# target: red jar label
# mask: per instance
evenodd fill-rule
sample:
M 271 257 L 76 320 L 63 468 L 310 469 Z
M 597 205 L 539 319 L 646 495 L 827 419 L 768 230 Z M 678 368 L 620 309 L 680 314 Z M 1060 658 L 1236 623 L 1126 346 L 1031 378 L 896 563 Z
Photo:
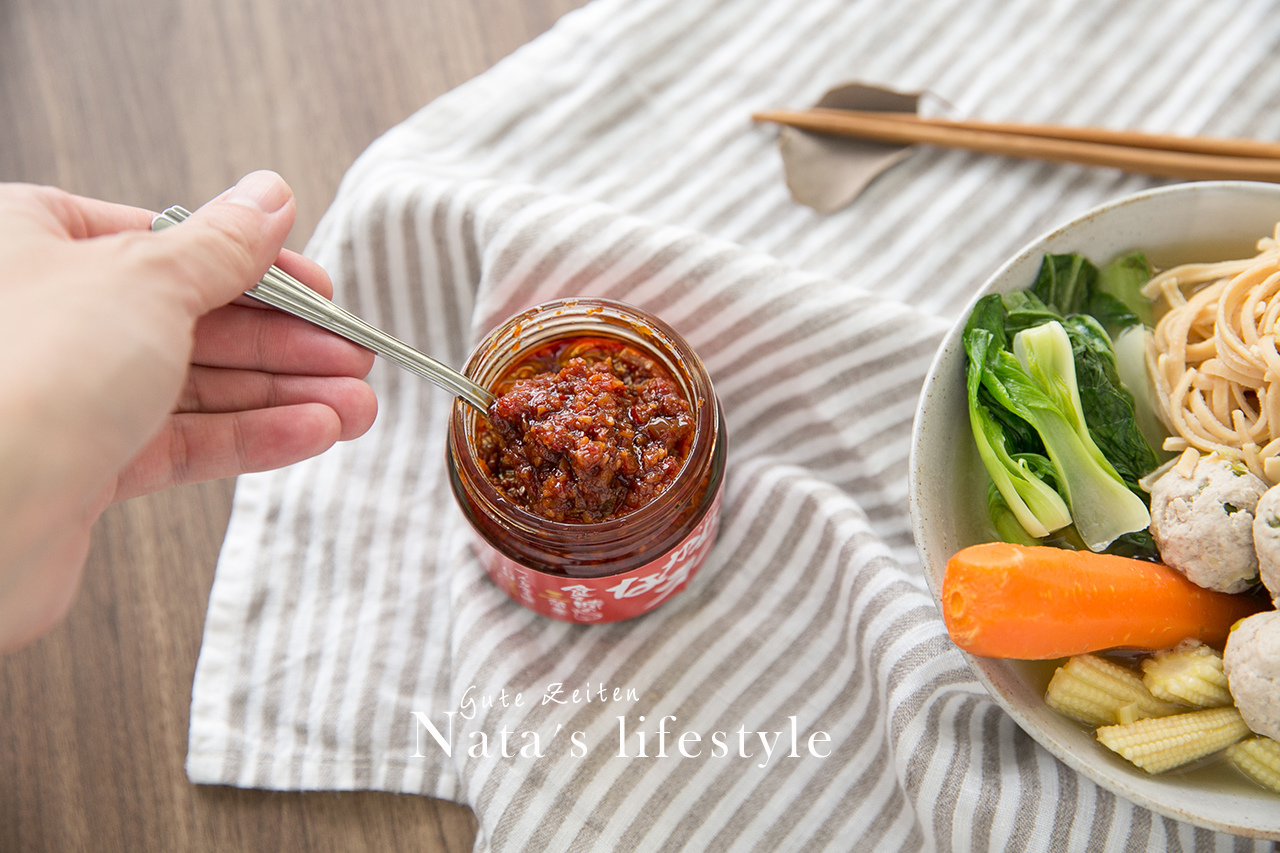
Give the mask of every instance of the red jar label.
M 703 519 L 680 544 L 656 560 L 624 573 L 592 578 L 575 578 L 548 574 L 520 565 L 477 537 L 476 544 L 479 558 L 488 575 L 513 600 L 545 616 L 575 623 L 602 623 L 620 621 L 644 614 L 684 589 L 687 583 L 701 566 L 715 541 L 719 526 L 722 485 Z

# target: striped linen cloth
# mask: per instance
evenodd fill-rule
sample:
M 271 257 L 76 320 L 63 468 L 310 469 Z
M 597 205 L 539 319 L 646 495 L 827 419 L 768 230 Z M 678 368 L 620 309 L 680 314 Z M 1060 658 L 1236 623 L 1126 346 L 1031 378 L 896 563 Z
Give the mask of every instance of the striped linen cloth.
M 788 199 L 771 128 L 750 123 L 752 109 L 805 105 L 846 79 L 939 94 L 959 116 L 1280 138 L 1280 20 L 1270 2 L 1177 0 L 597 0 L 473 81 L 437 100 L 377 141 L 353 166 L 308 249 L 333 275 L 341 304 L 455 366 L 489 327 L 520 309 L 560 295 L 607 295 L 651 309 L 686 336 L 708 365 L 726 413 L 731 442 L 720 540 L 688 590 L 643 619 L 606 626 L 573 626 L 541 618 L 510 602 L 483 574 L 447 484 L 444 451 L 447 394 L 382 363 L 372 373 L 382 410 L 369 435 L 285 471 L 242 477 L 214 585 L 193 693 L 188 769 L 193 782 L 279 789 L 370 789 L 427 794 L 471 804 L 480 819 L 476 850 L 1242 850 L 1254 845 L 1143 811 L 1078 776 L 1036 745 L 985 695 L 948 639 L 915 560 L 906 507 L 907 437 L 921 381 L 942 334 L 990 271 L 1032 237 L 1092 205 L 1156 182 L 1108 171 L 924 149 L 883 175 L 846 209 L 824 218 Z

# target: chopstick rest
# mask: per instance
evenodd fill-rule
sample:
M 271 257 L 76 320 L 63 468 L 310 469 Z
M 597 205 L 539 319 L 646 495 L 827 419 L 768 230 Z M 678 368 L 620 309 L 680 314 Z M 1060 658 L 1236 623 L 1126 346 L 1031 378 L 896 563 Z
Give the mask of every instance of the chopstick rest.
M 849 203 L 878 175 L 910 155 L 910 145 L 841 137 L 823 133 L 808 133 L 803 130 L 784 126 L 777 139 L 787 186 L 793 199 L 822 213 L 831 213 Z M 832 110 L 856 110 L 881 115 L 916 115 L 920 93 L 904 93 L 882 88 L 851 83 L 838 86 L 825 93 L 817 104 L 818 108 Z

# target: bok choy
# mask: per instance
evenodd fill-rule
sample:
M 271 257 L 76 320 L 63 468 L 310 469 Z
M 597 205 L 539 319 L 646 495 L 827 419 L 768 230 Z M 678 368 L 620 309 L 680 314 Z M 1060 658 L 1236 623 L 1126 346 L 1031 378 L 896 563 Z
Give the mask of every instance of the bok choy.
M 1035 286 L 1026 291 L 984 297 L 975 307 L 962 336 L 968 359 L 967 387 L 970 417 L 980 456 L 994 483 L 988 507 L 1001 535 L 1010 542 L 1009 522 L 1015 518 L 1025 535 L 1041 540 L 1062 529 L 1058 542 L 1080 542 L 1095 552 L 1113 546 L 1143 550 L 1150 514 L 1136 481 L 1158 465 L 1158 458 L 1137 424 L 1132 397 L 1119 380 L 1114 350 L 1104 324 L 1087 312 L 1095 308 L 1105 319 L 1105 325 L 1121 328 L 1142 324 L 1125 299 L 1133 291 L 1127 280 L 1107 294 L 1098 290 L 1098 270 L 1080 256 L 1047 256 Z M 1136 262 L 1130 257 L 1125 273 L 1131 275 Z

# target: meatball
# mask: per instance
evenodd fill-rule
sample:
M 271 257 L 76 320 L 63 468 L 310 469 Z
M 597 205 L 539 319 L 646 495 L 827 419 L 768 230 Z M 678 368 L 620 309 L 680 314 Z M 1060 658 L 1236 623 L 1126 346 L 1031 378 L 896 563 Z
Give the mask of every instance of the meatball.
M 1228 680 L 1228 686 L 1236 705 L 1248 726 L 1256 733 L 1280 740 L 1280 681 L 1280 612 L 1273 610 L 1251 615 L 1237 623 L 1229 634 L 1224 653 L 1224 665 Z
M 1280 486 L 1268 490 L 1259 501 L 1255 511 L 1253 526 L 1253 536 L 1260 578 L 1274 600 L 1280 599 Z
M 1235 594 L 1247 589 L 1257 577 L 1258 563 L 1254 548 L 1254 513 L 1259 500 L 1267 489 L 1266 484 L 1242 465 L 1214 456 L 1200 457 L 1189 477 L 1176 467 L 1157 480 L 1151 491 L 1151 532 L 1167 565 L 1178 570 L 1200 587 Z

